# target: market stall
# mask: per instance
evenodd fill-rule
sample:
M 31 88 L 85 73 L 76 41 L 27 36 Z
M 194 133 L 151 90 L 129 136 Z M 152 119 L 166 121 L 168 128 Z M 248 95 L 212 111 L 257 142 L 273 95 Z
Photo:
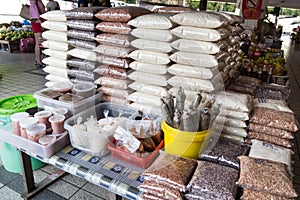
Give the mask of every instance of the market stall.
M 27 163 L 29 154 L 62 170 L 55 175 L 55 179 L 65 172 L 71 173 L 121 196 L 131 199 L 261 199 L 265 196 L 272 198 L 296 198 L 297 196 L 292 184 L 291 155 L 292 140 L 298 128 L 293 112 L 288 106 L 286 101 L 290 93 L 288 86 L 272 84 L 275 75 L 286 75 L 283 66 L 284 62 L 282 52 L 270 49 L 264 44 L 257 44 L 252 40 L 242 61 L 241 42 L 242 18 L 224 13 L 186 11 L 185 9 L 171 8 L 160 9 L 158 14 L 141 8 L 124 7 L 120 8 L 80 8 L 65 12 L 61 11 L 49 12 L 56 25 L 61 25 L 64 30 L 60 31 L 54 28 L 44 34 L 48 39 L 50 58 L 45 59 L 48 69 L 53 68 L 61 69 L 64 75 L 53 69 L 46 88 L 34 94 L 38 108 L 31 118 L 24 111 L 5 115 L 6 122 L 0 127 L 0 139 L 18 148 L 21 153 L 24 179 L 30 196 L 34 190 L 31 165 Z M 15 104 L 26 104 L 24 100 L 16 98 Z M 59 54 L 53 46 L 63 47 Z M 60 18 L 64 12 L 66 18 Z M 84 19 L 75 19 L 75 15 Z

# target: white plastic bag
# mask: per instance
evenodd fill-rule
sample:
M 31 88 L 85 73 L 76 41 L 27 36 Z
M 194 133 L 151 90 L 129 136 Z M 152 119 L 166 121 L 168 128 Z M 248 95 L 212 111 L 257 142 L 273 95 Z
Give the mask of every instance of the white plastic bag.
M 151 51 L 141 50 L 135 50 L 129 54 L 129 57 L 133 59 L 138 61 L 143 62 L 154 64 L 167 64 L 170 62 L 168 54 L 164 53 L 155 52 Z
M 68 52 L 62 51 L 49 49 L 45 49 L 44 51 L 43 49 L 43 54 L 47 55 L 51 57 L 53 57 L 58 59 L 67 60 L 70 56 L 66 53 Z
M 61 68 L 65 68 L 63 69 L 67 68 L 67 61 L 62 59 L 58 59 L 53 57 L 46 57 L 48 58 L 44 58 L 42 61 L 44 64 L 49 65 L 51 66 Z
M 158 74 L 162 75 L 167 73 L 167 65 L 163 65 L 153 64 L 146 63 L 135 61 L 129 64 L 130 69 L 131 68 L 138 71 L 154 74 Z
M 66 32 L 62 32 L 58 31 L 46 30 L 48 31 L 44 31 L 42 34 L 42 37 L 47 40 L 57 41 L 62 42 L 67 42 L 68 40 L 67 34 Z
M 161 14 L 146 14 L 148 15 L 143 15 L 135 18 L 129 21 L 128 24 L 132 26 L 140 28 L 157 29 L 168 29 L 174 27 L 174 23 L 171 21 L 169 17 L 171 15 Z
M 196 78 L 205 79 L 210 79 L 218 73 L 218 69 L 215 67 L 216 68 L 211 68 L 199 67 L 187 65 L 177 64 L 173 64 L 166 70 L 171 74 L 181 76 Z
M 209 41 L 213 42 L 214 41 L 218 41 L 229 36 L 230 35 L 229 31 L 223 28 L 217 29 L 200 28 L 188 26 L 179 26 L 177 27 L 172 29 L 171 32 L 173 34 L 178 37 L 188 39 L 204 41 Z
M 162 41 L 169 42 L 167 41 L 171 41 L 176 37 L 172 34 L 171 34 L 170 30 L 166 30 L 152 29 L 140 28 L 136 28 L 132 30 L 130 34 L 138 38 L 149 40 Z
M 128 77 L 132 80 L 146 84 L 148 84 L 156 86 L 167 86 L 168 82 L 167 83 L 168 76 L 152 74 L 137 71 L 130 73 Z
M 214 55 L 203 54 L 197 53 L 184 52 L 178 51 L 170 56 L 170 59 L 175 62 L 179 64 L 196 66 L 199 67 L 203 67 L 212 68 L 218 66 L 218 61 Z
M 157 52 L 168 53 L 172 51 L 173 49 L 170 44 L 169 42 L 156 41 L 150 40 L 140 39 L 136 39 L 131 42 L 131 45 L 136 48 L 139 49 L 151 51 Z
M 73 49 L 68 51 L 68 54 L 74 57 L 83 59 L 93 61 L 97 61 L 97 53 L 86 49 L 76 48 Z
M 65 22 L 53 21 L 51 21 L 47 20 L 49 21 L 44 21 L 41 25 L 42 27 L 53 31 L 57 31 L 66 32 L 67 30 L 67 26 Z
M 66 11 L 64 10 L 52 10 L 54 11 L 50 11 L 42 14 L 40 17 L 44 19 L 52 21 L 56 21 L 65 22 L 67 20 L 66 15 L 65 17 Z
M 131 101 L 140 103 L 144 103 L 148 105 L 156 106 L 157 107 L 161 106 L 161 104 L 160 97 L 144 93 L 140 92 L 135 92 L 131 94 L 130 94 L 127 99 Z
M 215 54 L 221 51 L 221 50 L 218 44 L 217 43 L 202 41 L 198 41 L 186 39 L 177 39 L 171 43 L 171 46 L 176 49 L 181 51 L 202 53 L 207 54 Z
M 164 97 L 162 96 L 167 96 L 167 89 L 163 87 L 150 85 L 138 82 L 134 82 L 130 84 L 129 87 L 130 88 L 137 91 L 147 94 L 151 94 L 157 96 Z
M 49 49 L 63 51 L 68 51 L 70 48 L 71 50 L 71 48 L 68 43 L 64 42 L 52 41 L 48 40 L 43 42 L 42 41 L 42 45 L 45 47 Z

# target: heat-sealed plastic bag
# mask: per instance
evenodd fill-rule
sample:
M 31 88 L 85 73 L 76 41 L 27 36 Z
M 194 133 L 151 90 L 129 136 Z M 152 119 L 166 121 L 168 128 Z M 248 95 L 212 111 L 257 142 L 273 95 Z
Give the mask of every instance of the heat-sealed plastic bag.
M 169 187 L 145 180 L 139 187 L 140 188 L 143 190 L 143 197 L 145 197 L 151 199 L 154 197 L 149 197 L 149 195 L 155 195 L 157 199 L 179 199 L 183 199 L 183 197 L 182 193 L 176 190 L 169 188 Z M 144 194 L 146 193 L 147 195 Z
M 208 149 L 199 155 L 200 160 L 205 160 L 211 162 L 217 163 L 230 167 L 237 169 L 239 169 L 240 168 L 238 156 L 245 155 L 247 151 L 248 148 L 246 146 L 236 142 L 227 139 L 221 138 L 219 138 L 219 139 L 212 149 Z
M 161 97 L 169 95 L 165 87 L 155 86 L 142 83 L 138 82 L 134 82 L 130 84 L 129 87 L 134 90 L 137 91 L 147 94 L 150 94 Z
M 180 26 L 173 28 L 171 31 L 171 33 L 178 37 L 187 39 L 204 41 L 213 42 L 215 42 L 225 38 L 229 36 L 230 35 L 229 31 L 223 28 L 217 29 L 200 28 L 196 27 L 186 26 Z
M 248 138 L 251 139 L 256 139 L 264 141 L 277 145 L 282 146 L 287 148 L 291 148 L 292 146 L 292 142 L 287 139 L 285 139 L 278 137 L 266 134 L 257 132 L 249 131 L 248 134 Z
M 155 8 L 152 12 L 156 13 L 160 13 L 162 14 L 166 13 L 170 14 L 174 14 L 182 12 L 196 11 L 189 7 L 175 6 L 169 6 L 165 7 L 161 7 Z
M 132 30 L 130 34 L 138 38 L 149 40 L 160 41 L 164 41 L 166 42 L 171 41 L 176 37 L 172 34 L 171 34 L 170 30 L 154 29 L 140 28 L 136 28 Z
M 86 31 L 74 29 L 71 29 L 67 31 L 67 36 L 72 38 L 77 39 L 89 41 L 94 41 L 96 37 L 97 33 L 96 31 Z
M 103 55 L 99 54 L 97 57 L 97 61 L 103 64 L 109 65 L 122 68 L 128 68 L 130 63 L 132 62 L 132 60 L 125 58 L 120 58 L 112 56 Z
M 103 86 L 98 89 L 104 93 L 102 94 L 105 94 L 109 96 L 124 98 L 127 98 L 133 91 L 129 89 L 126 90 L 122 89 L 113 88 L 109 87 Z
M 63 51 L 48 49 L 47 49 L 43 50 L 43 52 L 44 54 L 58 59 L 66 60 L 71 56 L 68 56 L 67 52 Z
M 215 120 L 217 123 L 224 122 L 224 125 L 227 126 L 241 128 L 246 128 L 247 126 L 246 122 L 244 120 L 234 119 L 232 118 L 219 115 L 218 115 Z
M 290 198 L 285 197 L 277 195 L 274 195 L 267 192 L 258 191 L 245 188 L 243 188 L 243 194 L 240 199 L 243 200 L 247 200 L 264 199 L 281 200 L 290 200 Z
M 66 12 L 65 17 L 69 19 L 77 19 L 81 20 L 86 19 L 90 20 L 93 19 L 95 14 L 100 11 L 106 8 L 104 7 L 78 7 L 80 8 L 75 8 L 71 10 L 67 11 Z
M 93 61 L 85 60 L 83 59 L 74 58 L 67 60 L 67 65 L 71 67 L 75 67 L 86 70 L 93 70 L 97 67 L 97 63 Z
M 123 68 L 117 67 L 106 65 L 100 65 L 93 71 L 96 73 L 102 76 L 110 77 L 118 79 L 127 79 L 128 75 L 127 74 L 127 70 Z
M 202 79 L 211 79 L 219 72 L 217 68 L 210 68 L 200 67 L 188 65 L 177 64 L 173 64 L 167 69 L 170 74 L 187 77 L 197 78 Z
M 157 52 L 168 53 L 172 51 L 173 49 L 170 44 L 169 42 L 156 41 L 150 40 L 140 39 L 136 39 L 131 42 L 131 44 L 132 46 L 138 49 L 146 50 L 151 51 Z
M 114 45 L 99 44 L 98 46 L 93 49 L 94 51 L 104 55 L 117 57 L 124 58 L 128 57 L 128 56 L 133 50 L 133 48 L 127 47 L 114 46 Z
M 127 99 L 131 101 L 140 103 L 144 103 L 148 105 L 152 105 L 157 107 L 161 106 L 161 97 L 152 95 L 153 94 L 148 94 L 140 92 L 133 92 L 135 93 L 130 94 Z
M 221 116 L 225 116 L 230 118 L 237 119 L 245 121 L 249 120 L 249 115 L 248 113 L 231 110 L 225 109 L 220 109 L 219 115 L 220 114 Z
M 292 167 L 291 169 L 292 161 L 292 154 L 293 154 L 292 150 L 279 146 L 259 140 L 254 139 L 250 141 L 252 142 L 251 148 L 249 153 L 249 157 L 264 159 L 282 163 L 288 166 L 289 173 L 292 175 Z
M 252 189 L 258 191 L 267 192 L 272 194 L 286 197 L 293 198 L 297 197 L 297 194 L 293 188 L 293 184 L 286 170 L 286 166 L 281 163 L 270 161 L 262 159 L 252 158 L 245 156 L 239 156 L 241 166 L 240 177 L 237 184 L 248 189 Z
M 294 113 L 293 112 L 288 106 L 285 101 L 281 100 L 277 100 L 267 99 L 255 98 L 257 99 L 253 99 L 254 108 L 255 107 L 263 107 L 272 109 L 284 112 Z
M 224 48 L 224 46 L 228 46 L 225 41 L 220 41 L 216 43 L 203 41 L 198 41 L 186 39 L 178 39 L 174 41 L 171 44 L 172 47 L 178 50 L 188 52 L 194 52 L 208 54 L 215 54 L 220 52 L 222 48 L 223 50 Z
M 94 81 L 94 83 L 99 84 L 103 86 L 104 86 L 120 89 L 127 89 L 128 87 L 129 81 L 127 80 L 122 80 L 109 77 L 101 76 L 103 77 L 101 77 Z
M 127 99 L 125 98 L 118 97 L 106 95 L 105 94 L 101 96 L 101 101 L 106 102 L 114 103 L 116 104 L 123 105 L 127 105 L 129 103 Z
M 75 47 L 82 48 L 86 49 L 93 50 L 96 48 L 97 44 L 97 43 L 93 41 L 89 41 L 77 39 L 69 39 L 68 42 L 69 45 Z
M 251 131 L 256 132 L 262 133 L 278 137 L 285 139 L 294 139 L 294 137 L 291 131 L 288 131 L 280 129 L 270 127 L 261 125 L 259 124 L 253 123 L 249 123 L 248 129 Z
M 158 74 L 162 75 L 167 73 L 167 69 L 168 65 L 162 65 L 146 63 L 142 62 L 135 61 L 131 63 L 130 63 L 129 67 L 133 69 L 138 71 L 143 72 L 154 74 Z
M 59 31 L 63 32 L 67 31 L 67 26 L 65 22 L 55 21 L 51 21 L 47 20 L 49 21 L 45 21 L 40 25 L 44 28 L 54 31 Z
M 170 62 L 169 55 L 166 53 L 157 52 L 144 50 L 135 50 L 129 54 L 129 57 L 137 61 L 149 63 L 154 64 L 167 64 Z
M 102 34 L 98 34 L 95 39 L 98 43 L 101 43 L 111 45 L 115 45 L 119 46 L 126 47 L 130 46 L 130 43 L 133 39 L 134 38 L 130 35 L 125 35 L 109 33 L 100 33 Z
M 197 163 L 195 160 L 185 158 L 169 154 L 161 151 L 159 156 L 149 168 L 143 173 L 143 177 L 147 180 L 161 184 L 172 188 L 178 190 L 182 191 L 186 191 L 186 185 L 189 180 L 191 175 L 192 175 Z
M 97 53 L 94 52 L 90 50 L 86 49 L 79 48 L 75 48 L 73 49 L 68 51 L 68 54 L 76 58 L 77 58 L 93 61 L 97 61 Z
M 125 23 L 115 22 L 101 22 L 97 24 L 96 28 L 101 31 L 107 33 L 124 34 L 129 34 L 131 30 L 131 27 Z
M 134 27 L 140 28 L 157 29 L 169 29 L 175 26 L 175 22 L 174 24 L 170 19 L 170 16 L 172 16 L 168 14 L 164 14 L 150 13 L 152 14 L 143 15 L 129 21 L 128 24 Z
M 184 52 L 179 51 L 174 53 L 170 56 L 170 58 L 171 60 L 179 64 L 189 65 L 193 66 L 200 67 L 212 68 L 218 66 L 219 60 L 215 55 L 211 55 L 205 54 L 196 53 Z
M 284 112 L 268 108 L 260 107 L 256 107 L 254 110 L 252 117 L 250 120 L 250 122 L 259 124 L 271 127 L 285 130 L 294 132 L 298 130 L 297 122 L 293 114 L 292 113 Z
M 163 75 L 151 74 L 137 71 L 133 71 L 135 72 L 130 73 L 128 77 L 132 80 L 142 83 L 157 86 L 167 86 L 168 82 L 167 83 L 168 77 L 167 75 Z
M 220 15 L 218 15 L 213 12 L 207 12 L 202 11 L 198 12 L 183 12 L 170 17 L 171 20 L 176 23 L 180 25 L 197 27 L 206 28 L 218 28 L 227 25 L 228 21 L 226 18 Z
M 236 192 L 236 187 L 235 183 L 238 178 L 239 173 L 238 170 L 228 167 L 217 164 L 204 161 L 197 161 L 198 165 L 194 174 L 191 180 L 187 186 L 188 194 L 192 194 L 204 199 L 211 199 L 230 200 L 234 200 Z M 186 198 L 189 199 L 194 199 L 189 197 L 191 195 L 187 195 Z
M 134 18 L 138 16 L 151 13 L 151 11 L 141 7 L 131 6 L 127 6 L 125 7 L 116 7 L 105 9 L 95 14 L 96 15 L 94 16 L 103 21 L 116 22 L 123 22 L 125 23 Z
M 76 29 L 88 31 L 94 31 L 97 23 L 98 23 L 97 21 L 89 20 L 67 20 L 67 22 L 66 22 L 68 27 L 72 29 Z
M 52 21 L 65 22 L 67 20 L 66 15 L 65 17 L 67 11 L 63 10 L 54 10 L 50 12 L 43 13 L 40 17 L 46 20 Z

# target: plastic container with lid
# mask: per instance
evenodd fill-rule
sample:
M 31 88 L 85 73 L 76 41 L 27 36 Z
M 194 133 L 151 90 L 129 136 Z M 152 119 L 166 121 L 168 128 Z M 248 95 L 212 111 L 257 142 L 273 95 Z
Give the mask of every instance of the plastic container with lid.
M 94 95 L 95 93 L 95 87 L 94 83 L 90 82 L 78 82 L 80 83 L 76 83 L 73 87 L 72 92 L 77 95 L 80 96 L 84 97 L 86 98 Z
M 10 119 L 11 117 L 13 131 L 15 134 L 20 136 L 21 135 L 20 120 L 25 119 L 23 118 L 29 117 L 29 113 L 25 112 L 19 112 L 21 113 L 16 113 L 12 115 L 11 115 Z
M 56 140 L 56 136 L 52 135 L 45 135 L 41 137 L 38 142 L 42 145 L 45 146 L 46 146 L 55 142 Z
M 21 138 L 22 137 L 27 138 L 27 133 L 26 129 L 29 125 L 36 124 L 38 123 L 38 119 L 37 119 L 33 117 L 26 117 L 28 118 L 24 118 L 20 120 Z
M 52 114 L 52 112 L 48 111 L 47 111 L 43 110 L 45 111 L 40 111 L 34 114 L 34 117 L 38 119 L 39 123 L 41 123 L 45 124 L 47 129 L 50 128 L 51 128 L 51 122 L 50 124 L 49 119 Z
M 71 82 L 65 81 L 59 81 L 61 82 L 57 82 L 53 84 L 50 88 L 51 90 L 63 93 L 66 93 L 71 91 L 73 84 Z
M 65 116 L 63 115 L 54 115 L 49 118 L 49 122 L 51 123 L 52 131 L 53 134 L 63 134 L 61 133 L 65 132 L 64 125 Z
M 69 111 L 65 108 L 54 108 L 52 111 L 53 115 L 62 115 L 66 116 L 68 112 Z
M 26 127 L 26 131 L 28 140 L 35 141 L 33 142 L 38 142 L 41 137 L 45 135 L 46 135 L 46 125 L 42 123 L 35 123 L 37 124 L 32 124 Z

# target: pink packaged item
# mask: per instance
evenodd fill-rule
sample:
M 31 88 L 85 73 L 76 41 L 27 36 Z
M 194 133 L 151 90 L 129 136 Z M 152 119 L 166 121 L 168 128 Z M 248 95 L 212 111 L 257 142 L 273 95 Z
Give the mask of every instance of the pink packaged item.
M 35 44 L 35 43 L 34 39 L 30 37 L 31 38 L 21 38 L 20 41 L 20 46 L 19 44 L 20 52 L 23 53 L 27 53 L 34 52 Z
M 27 138 L 27 134 L 26 129 L 29 125 L 36 124 L 38 123 L 38 119 L 37 119 L 33 117 L 27 117 L 22 119 L 21 119 L 19 123 L 20 123 L 20 133 L 21 137 Z
M 41 123 L 36 123 L 38 124 L 32 124 L 27 127 L 26 130 L 28 140 L 35 141 L 33 142 L 38 142 L 40 138 L 44 136 L 45 134 L 46 136 L 46 125 Z
M 20 136 L 21 135 L 20 120 L 25 119 L 23 118 L 29 117 L 29 113 L 25 112 L 19 112 L 21 113 L 16 113 L 12 115 L 11 116 L 12 125 L 13 131 L 15 134 Z
M 53 114 L 49 111 L 40 111 L 36 113 L 35 112 L 34 117 L 38 119 L 39 123 L 41 123 L 45 124 L 47 129 L 48 129 L 52 126 L 51 125 L 49 121 L 49 117 Z

